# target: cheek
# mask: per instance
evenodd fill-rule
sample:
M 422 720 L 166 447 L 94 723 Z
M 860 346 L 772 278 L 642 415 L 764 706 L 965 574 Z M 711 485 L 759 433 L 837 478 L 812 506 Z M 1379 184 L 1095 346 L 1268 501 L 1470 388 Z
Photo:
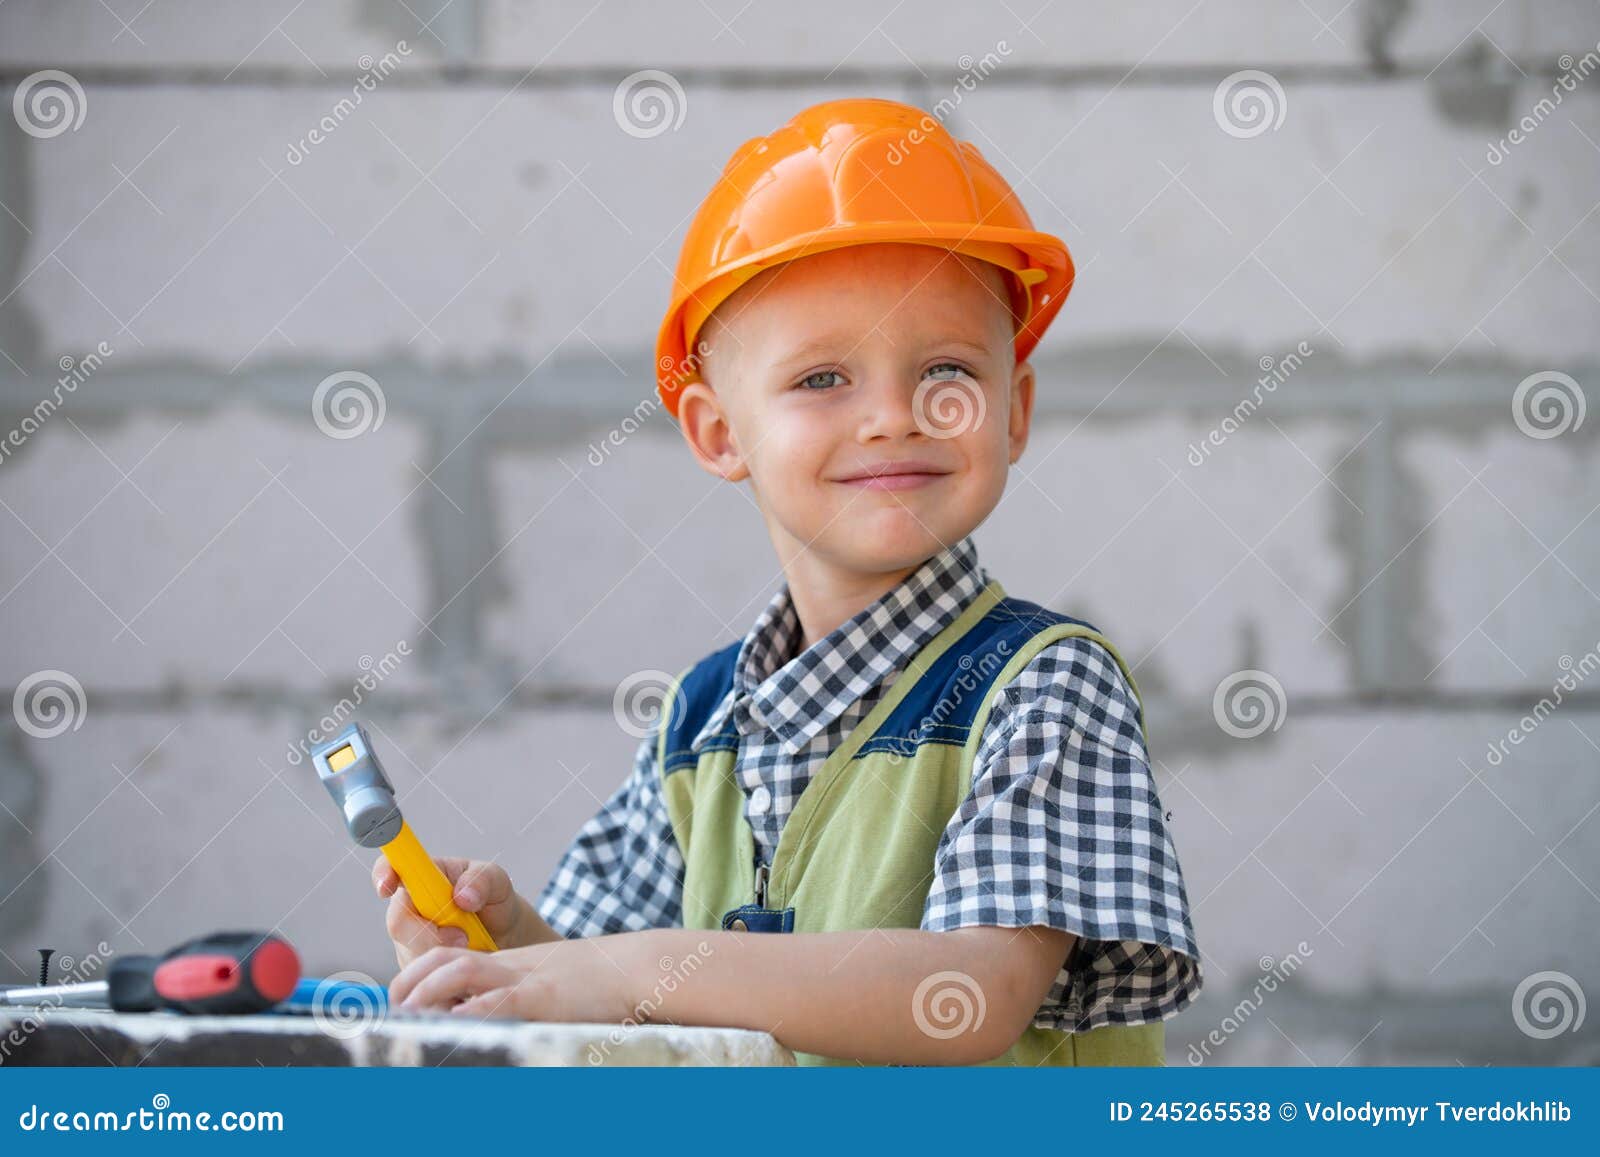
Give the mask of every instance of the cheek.
M 970 469 L 979 470 L 1005 469 L 1009 465 L 1010 443 L 1007 416 L 1003 408 L 998 411 L 991 407 L 979 426 L 961 438 L 961 446 Z
M 825 473 L 837 435 L 827 420 L 814 420 L 807 416 L 785 415 L 782 420 L 767 424 L 765 437 L 757 454 L 769 475 L 780 476 L 796 487 L 820 483 L 819 476 Z
M 1010 461 L 1010 442 L 1005 422 L 994 422 L 992 414 L 980 428 L 962 437 L 958 443 L 963 476 L 960 486 L 963 494 L 974 502 L 995 502 L 1003 494 L 1012 465 Z

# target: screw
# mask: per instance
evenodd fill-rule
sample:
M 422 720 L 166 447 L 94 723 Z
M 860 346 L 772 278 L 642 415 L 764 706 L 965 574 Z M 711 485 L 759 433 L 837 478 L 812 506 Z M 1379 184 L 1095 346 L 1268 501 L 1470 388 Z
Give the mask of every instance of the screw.
M 49 984 L 49 962 L 51 955 L 56 951 L 52 948 L 39 948 L 40 966 L 39 983 L 41 987 Z

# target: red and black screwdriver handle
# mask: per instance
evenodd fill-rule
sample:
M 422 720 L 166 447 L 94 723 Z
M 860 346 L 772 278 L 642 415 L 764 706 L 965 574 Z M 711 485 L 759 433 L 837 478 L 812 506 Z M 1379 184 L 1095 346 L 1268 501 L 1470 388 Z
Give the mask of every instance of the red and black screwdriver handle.
M 108 974 L 108 1002 L 115 1011 L 148 1011 L 167 1009 L 194 1014 L 258 1013 L 288 998 L 300 977 L 300 962 L 294 950 L 284 939 L 269 933 L 239 931 L 215 933 L 178 945 L 161 956 L 131 956 L 114 959 Z

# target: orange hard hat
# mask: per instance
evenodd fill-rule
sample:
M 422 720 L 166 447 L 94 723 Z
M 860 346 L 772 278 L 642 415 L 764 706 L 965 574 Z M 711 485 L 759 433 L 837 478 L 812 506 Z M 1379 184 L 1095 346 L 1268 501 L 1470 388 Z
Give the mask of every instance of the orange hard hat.
M 1029 356 L 1072 288 L 1075 267 L 1062 239 L 1037 231 L 1011 187 L 969 142 L 957 140 L 930 113 L 900 102 L 869 97 L 826 101 L 803 110 L 771 135 L 749 140 L 733 154 L 690 225 L 678 261 L 671 301 L 659 330 L 656 349 L 657 391 L 675 419 L 681 387 L 699 378 L 698 361 L 689 355 L 708 316 L 736 289 L 765 268 L 838 247 L 881 242 L 917 243 L 948 249 L 1001 267 L 1011 275 L 1017 361 Z

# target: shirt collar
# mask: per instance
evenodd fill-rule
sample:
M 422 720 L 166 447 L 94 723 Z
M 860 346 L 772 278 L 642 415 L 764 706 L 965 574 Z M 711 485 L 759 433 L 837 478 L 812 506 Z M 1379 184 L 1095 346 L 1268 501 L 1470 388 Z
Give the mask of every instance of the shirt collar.
M 733 716 L 742 733 L 770 727 L 786 754 L 796 754 L 836 721 L 849 706 L 904 666 L 911 656 L 961 614 L 989 583 L 979 561 L 971 535 L 939 551 L 889 592 L 803 652 L 796 654 L 802 631 L 787 583 L 777 592 L 742 643 L 735 661 L 733 686 L 692 742 L 695 752 Z

